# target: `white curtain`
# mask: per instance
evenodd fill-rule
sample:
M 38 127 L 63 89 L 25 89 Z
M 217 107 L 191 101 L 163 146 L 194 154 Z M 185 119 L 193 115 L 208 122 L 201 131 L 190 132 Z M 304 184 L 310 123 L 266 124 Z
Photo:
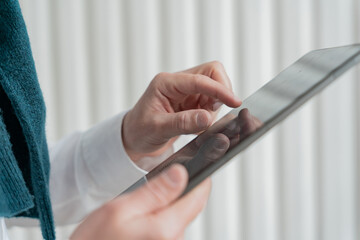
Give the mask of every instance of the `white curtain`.
M 244 99 L 294 61 L 312 49 L 343 45 L 360 42 L 360 0 L 141 0 L 22 0 L 21 4 L 28 28 L 39 77 L 46 101 L 48 112 L 47 128 L 49 141 L 54 141 L 75 130 L 85 130 L 93 124 L 133 106 L 155 74 L 162 71 L 178 71 L 207 61 L 218 60 L 224 64 L 232 81 L 236 95 Z M 213 176 L 213 191 L 205 211 L 187 230 L 185 239 L 206 240 L 228 239 L 275 240 L 301 239 L 352 240 L 360 238 L 360 67 L 341 78 L 238 157 L 233 160 Z M 14 228 L 10 230 L 11 239 L 40 239 L 39 230 Z M 58 239 L 66 239 L 73 227 L 58 227 L 57 232 Z

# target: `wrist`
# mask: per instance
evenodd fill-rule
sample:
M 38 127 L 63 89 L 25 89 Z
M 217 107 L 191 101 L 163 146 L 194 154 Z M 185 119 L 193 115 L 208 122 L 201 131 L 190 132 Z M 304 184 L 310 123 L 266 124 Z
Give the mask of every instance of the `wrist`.
M 123 142 L 124 148 L 127 154 L 132 161 L 136 164 L 136 163 L 140 158 L 139 154 L 138 154 L 130 147 L 134 146 L 132 139 L 134 137 L 135 133 L 135 132 L 131 130 L 131 124 L 132 126 L 133 122 L 128 120 L 132 118 L 130 117 L 131 113 L 131 109 L 129 112 L 125 114 L 122 124 L 121 129 L 121 135 Z

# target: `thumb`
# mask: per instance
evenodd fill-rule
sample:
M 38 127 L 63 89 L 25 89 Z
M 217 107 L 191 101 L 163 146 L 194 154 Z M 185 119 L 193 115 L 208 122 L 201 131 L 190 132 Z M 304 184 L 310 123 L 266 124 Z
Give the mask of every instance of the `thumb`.
M 129 210 L 129 214 L 133 217 L 135 216 L 142 215 L 161 209 L 172 203 L 175 199 L 179 197 L 184 190 L 186 186 L 188 179 L 188 175 L 185 167 L 179 164 L 175 164 L 140 188 L 131 193 L 126 197 L 127 203 L 127 209 Z
M 162 116 L 162 120 L 163 132 L 165 138 L 172 138 L 172 137 L 184 134 L 190 134 L 197 133 L 206 129 L 210 126 L 212 122 L 212 116 L 208 111 L 201 109 L 181 111 L 180 112 L 167 114 Z

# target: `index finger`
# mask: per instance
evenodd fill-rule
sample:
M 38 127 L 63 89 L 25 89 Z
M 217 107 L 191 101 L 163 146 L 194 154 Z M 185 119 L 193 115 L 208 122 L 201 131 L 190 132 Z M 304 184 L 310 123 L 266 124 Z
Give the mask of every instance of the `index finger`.
M 179 73 L 167 73 L 164 80 L 166 82 L 160 86 L 160 90 L 166 97 L 171 98 L 178 98 L 180 99 L 190 94 L 204 94 L 219 100 L 223 103 L 230 107 L 237 107 L 241 105 L 241 100 L 233 94 L 233 92 L 222 84 L 204 75 L 199 74 Z
M 218 61 L 211 61 L 213 62 L 208 62 L 184 71 L 183 72 L 195 74 L 199 73 L 200 74 L 205 75 L 211 78 L 216 81 L 221 83 L 227 87 L 228 89 L 232 90 L 232 87 L 231 82 L 228 76 L 222 63 Z

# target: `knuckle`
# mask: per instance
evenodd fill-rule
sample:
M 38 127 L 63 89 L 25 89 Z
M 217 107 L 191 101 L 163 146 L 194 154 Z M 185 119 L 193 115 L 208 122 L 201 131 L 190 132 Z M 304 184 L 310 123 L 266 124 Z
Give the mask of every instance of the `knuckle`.
M 180 114 L 176 116 L 175 121 L 175 128 L 181 131 L 187 131 L 188 129 L 188 125 L 186 120 L 187 120 L 186 114 Z
M 160 117 L 148 115 L 144 120 L 143 122 L 147 123 L 148 126 L 151 126 L 148 130 L 147 134 L 151 134 L 155 132 L 155 133 L 159 133 L 159 131 L 163 128 L 164 122 Z
M 217 60 L 213 61 L 210 63 L 215 67 L 221 67 L 222 69 L 223 65 L 222 62 L 221 62 Z
M 204 76 L 201 74 L 194 74 L 193 79 L 194 82 L 197 83 L 201 81 L 202 81 Z
M 214 69 L 224 69 L 224 65 L 219 61 L 217 60 L 210 62 L 210 66 Z
M 161 72 L 157 74 L 154 78 L 155 81 L 162 79 L 166 79 L 168 77 L 168 73 L 164 72 Z
M 161 175 L 156 181 L 150 182 L 150 183 L 146 185 L 146 187 L 153 198 L 154 200 L 162 205 L 164 205 L 168 203 L 169 201 L 169 197 L 170 195 L 168 190 L 166 186 L 167 186 L 166 180 L 165 180 L 163 175 Z
M 200 74 L 194 74 L 193 79 L 193 92 L 198 93 L 199 91 L 199 87 L 204 78 L 204 76 Z
M 154 85 L 158 85 L 161 82 L 168 78 L 169 73 L 163 72 L 159 72 L 161 73 L 156 74 L 152 81 L 153 86 Z

